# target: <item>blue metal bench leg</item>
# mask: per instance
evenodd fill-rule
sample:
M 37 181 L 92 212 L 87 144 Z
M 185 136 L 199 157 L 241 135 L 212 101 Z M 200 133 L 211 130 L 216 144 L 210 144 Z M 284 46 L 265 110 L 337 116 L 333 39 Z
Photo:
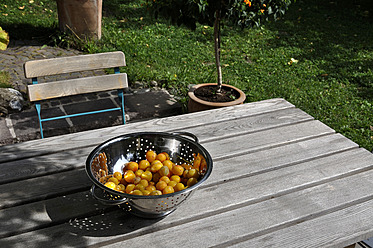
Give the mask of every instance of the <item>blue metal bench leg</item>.
M 118 93 L 118 97 L 120 101 L 122 113 L 123 119 L 123 124 L 127 123 L 126 122 L 125 117 L 124 100 L 124 97 L 123 90 L 121 89 L 117 91 Z M 118 74 L 119 72 L 120 74 L 120 70 L 119 67 L 115 67 L 114 69 L 114 73 Z
M 123 90 L 118 90 L 118 97 L 120 101 L 122 113 L 123 120 L 123 124 L 126 124 L 125 116 L 124 101 L 124 97 Z
M 42 140 L 44 138 L 43 135 L 42 121 L 41 116 L 41 105 L 38 101 L 36 104 L 35 102 L 35 106 L 37 111 L 39 122 L 41 136 Z

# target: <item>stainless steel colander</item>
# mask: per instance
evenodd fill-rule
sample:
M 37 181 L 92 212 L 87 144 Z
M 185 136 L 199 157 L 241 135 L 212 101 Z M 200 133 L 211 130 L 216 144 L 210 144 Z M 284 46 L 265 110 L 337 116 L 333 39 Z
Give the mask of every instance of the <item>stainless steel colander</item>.
M 212 158 L 205 148 L 200 145 L 196 136 L 187 132 L 176 132 L 172 133 L 156 132 L 141 132 L 128 134 L 116 137 L 105 142 L 95 148 L 89 155 L 86 161 L 86 171 L 88 176 L 94 183 L 91 189 L 92 195 L 104 204 L 114 205 L 118 205 L 130 213 L 141 217 L 150 218 L 155 218 L 164 216 L 172 212 L 191 195 L 194 189 L 200 186 L 210 175 L 213 167 Z M 107 160 L 107 168 L 109 175 L 117 171 L 122 172 L 124 165 L 131 161 L 138 161 L 145 159 L 145 155 L 148 150 L 152 150 L 158 153 L 162 152 L 166 152 L 170 155 L 170 159 L 176 164 L 181 164 L 187 161 L 193 161 L 193 154 L 201 154 L 206 161 L 207 169 L 203 176 L 199 179 L 198 183 L 184 190 L 170 194 L 157 196 L 140 196 L 123 193 L 109 189 L 99 182 L 100 174 L 99 168 L 92 163 L 101 153 L 105 153 Z

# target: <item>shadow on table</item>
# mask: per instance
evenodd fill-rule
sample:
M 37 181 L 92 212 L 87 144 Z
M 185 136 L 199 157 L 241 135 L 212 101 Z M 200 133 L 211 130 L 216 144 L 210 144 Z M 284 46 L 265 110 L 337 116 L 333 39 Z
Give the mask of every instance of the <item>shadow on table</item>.
M 114 206 L 105 206 L 96 200 L 87 192 L 85 192 L 84 197 L 74 194 L 62 197 L 58 204 L 61 206 L 66 206 L 66 208 L 60 207 L 56 207 L 55 203 L 46 205 L 46 210 L 50 218 L 54 223 L 65 222 L 64 224 L 53 227 L 53 234 L 61 233 L 60 237 L 54 237 L 54 243 L 56 243 L 56 239 L 60 239 L 65 244 L 70 244 L 73 246 L 89 243 L 90 237 L 93 237 L 94 242 L 110 242 L 103 239 L 102 238 L 112 237 L 112 239 L 128 239 L 135 235 L 138 236 L 138 230 L 143 229 L 142 232 L 151 226 L 152 231 L 156 227 L 156 223 L 160 221 L 163 218 L 152 219 L 148 219 L 137 217 L 125 211 L 122 207 Z M 67 221 L 65 216 L 69 212 L 73 212 L 76 217 Z

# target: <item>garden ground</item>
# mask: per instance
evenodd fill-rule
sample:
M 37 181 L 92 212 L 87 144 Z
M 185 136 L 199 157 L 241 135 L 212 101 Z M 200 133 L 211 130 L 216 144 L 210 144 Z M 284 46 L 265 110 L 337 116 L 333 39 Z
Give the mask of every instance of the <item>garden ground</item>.
M 332 1 L 312 0 L 306 1 L 298 0 L 280 21 L 267 24 L 261 28 L 241 30 L 227 26 L 222 29 L 222 49 L 223 81 L 242 89 L 247 94 L 247 102 L 279 97 L 284 98 L 300 108 L 370 151 L 373 149 L 373 46 L 373 29 L 371 4 L 364 0 L 354 1 L 340 0 Z M 11 38 L 23 39 L 32 37 L 62 46 L 77 45 L 85 52 L 92 53 L 107 51 L 120 50 L 126 54 L 127 66 L 125 70 L 128 74 L 131 82 L 139 81 L 148 82 L 155 80 L 177 97 L 183 105 L 186 101 L 186 94 L 189 84 L 215 82 L 215 73 L 212 36 L 212 27 L 199 25 L 195 31 L 171 23 L 161 18 L 155 19 L 149 15 L 144 1 L 104 1 L 103 36 L 101 42 L 83 42 L 57 33 L 55 1 L 27 1 L 19 7 L 20 1 L 9 0 L 6 7 L 0 5 L 0 23 L 10 34 Z

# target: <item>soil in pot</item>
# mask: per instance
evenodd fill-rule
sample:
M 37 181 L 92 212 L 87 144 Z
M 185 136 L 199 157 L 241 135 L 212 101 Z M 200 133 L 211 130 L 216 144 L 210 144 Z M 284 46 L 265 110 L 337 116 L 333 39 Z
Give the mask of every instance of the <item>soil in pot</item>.
M 239 92 L 235 91 L 235 90 L 230 88 L 223 85 L 221 93 L 216 93 L 217 89 L 217 85 L 212 85 L 210 86 L 206 86 L 197 88 L 194 92 L 194 95 L 198 98 L 205 101 L 212 102 L 228 102 L 233 101 L 239 98 L 240 96 Z

